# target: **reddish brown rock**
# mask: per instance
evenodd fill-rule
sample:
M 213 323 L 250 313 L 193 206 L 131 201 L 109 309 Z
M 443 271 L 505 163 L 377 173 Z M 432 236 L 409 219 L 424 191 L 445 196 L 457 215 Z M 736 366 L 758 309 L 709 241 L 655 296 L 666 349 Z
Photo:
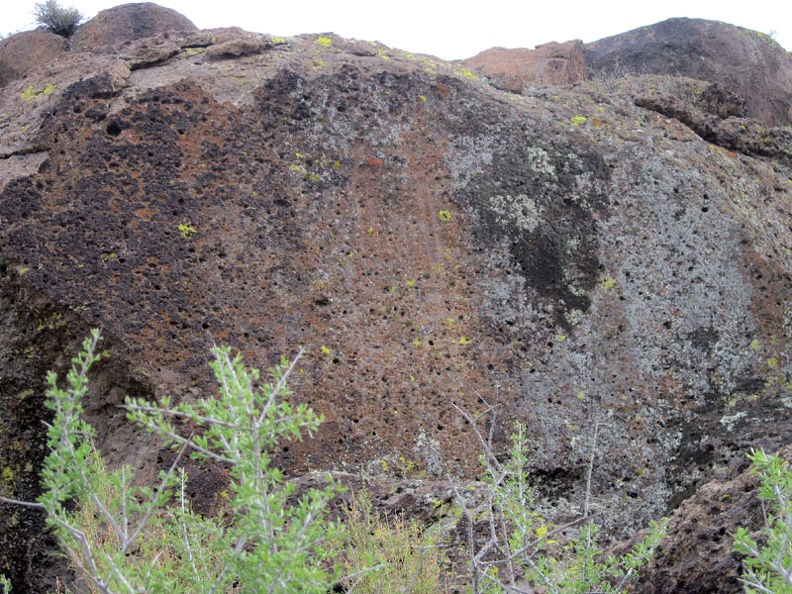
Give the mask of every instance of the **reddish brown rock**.
M 149 2 L 120 5 L 100 12 L 91 20 L 79 27 L 72 40 L 73 48 L 80 50 L 91 50 L 99 48 L 120 47 L 126 42 L 152 37 L 160 33 L 172 31 L 193 31 L 198 29 L 189 19 L 174 10 Z
M 745 99 L 749 116 L 775 126 L 787 125 L 791 122 L 789 111 L 792 104 L 792 56 L 768 35 L 724 23 L 697 19 L 675 18 L 585 45 L 585 59 L 590 75 L 620 76 L 624 74 L 663 74 L 684 76 L 716 83 Z
M 51 62 L 56 59 L 67 50 L 68 41 L 62 37 L 45 30 L 38 30 L 18 33 L 0 41 L 0 88 L 13 80 L 21 79 L 29 70 Z
M 472 57 L 462 61 L 465 66 L 487 77 L 496 88 L 520 94 L 525 86 L 540 84 L 564 85 L 579 82 L 586 78 L 586 71 L 583 44 L 579 39 L 564 43 L 551 42 L 538 46 L 534 49 L 516 49 L 492 48 Z
M 733 551 L 733 536 L 739 526 L 758 531 L 763 528 L 763 509 L 756 493 L 759 480 L 748 468 L 732 480 L 714 481 L 703 486 L 689 499 L 683 502 L 670 516 L 666 538 L 660 544 L 652 561 L 642 572 L 639 580 L 632 591 L 644 594 L 659 594 L 671 592 L 683 592 L 691 594 L 737 594 L 745 590 L 740 579 L 742 569 L 741 556 Z M 786 460 L 792 460 L 792 447 L 784 447 L 777 453 Z M 747 459 L 742 466 L 747 468 Z

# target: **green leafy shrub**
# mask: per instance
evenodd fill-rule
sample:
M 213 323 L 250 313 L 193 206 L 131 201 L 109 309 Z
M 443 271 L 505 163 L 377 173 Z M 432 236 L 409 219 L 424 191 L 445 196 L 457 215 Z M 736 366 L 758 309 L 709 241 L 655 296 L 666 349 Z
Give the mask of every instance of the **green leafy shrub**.
M 166 398 L 158 404 L 132 398 L 125 401 L 129 419 L 160 436 L 179 453 L 154 488 L 136 485 L 131 467 L 108 469 L 94 443 L 94 430 L 83 418 L 82 400 L 88 389 L 88 370 L 103 357 L 98 349 L 101 336 L 96 330 L 84 341 L 82 352 L 74 358 L 63 389 L 54 373 L 47 374 L 47 406 L 55 413 L 47 434 L 49 450 L 42 469 L 42 496 L 32 505 L 44 509 L 50 526 L 90 592 L 107 594 L 148 592 L 191 593 L 326 593 L 337 583 L 358 594 L 426 594 L 449 590 L 442 569 L 448 562 L 439 545 L 447 527 L 430 529 L 398 518 L 379 518 L 365 492 L 354 499 L 343 529 L 325 518 L 326 505 L 341 490 L 330 478 L 324 490 L 312 490 L 293 504 L 295 489 L 271 463 L 270 453 L 281 440 L 297 440 L 316 431 L 322 419 L 304 405 L 291 406 L 287 381 L 300 355 L 290 364 L 284 359 L 270 373 L 270 382 L 261 384 L 258 370 L 250 369 L 226 347 L 214 348 L 211 366 L 219 386 L 218 397 L 174 405 Z M 550 527 L 533 510 L 533 493 L 527 475 L 528 445 L 523 426 L 516 423 L 509 459 L 502 463 L 493 455 L 492 440 L 476 433 L 484 448 L 485 484 L 480 494 L 484 502 L 474 509 L 451 482 L 466 527 L 471 593 L 528 592 L 526 583 L 552 594 L 618 593 L 651 556 L 665 530 L 664 523 L 653 524 L 647 537 L 625 557 L 605 557 L 597 544 L 597 530 L 588 517 L 588 501 L 583 516 L 563 527 Z M 185 494 L 186 476 L 178 467 L 186 454 L 220 462 L 231 468 L 227 515 L 222 519 L 193 514 Z M 573 524 L 584 524 L 582 535 L 563 558 L 553 559 L 545 551 L 552 539 Z M 175 427 L 175 420 L 201 430 L 184 438 Z M 473 535 L 474 524 L 486 524 L 485 543 Z M 1 576 L 0 587 L 8 588 Z
M 667 521 L 651 522 L 646 536 L 633 549 L 623 556 L 605 556 L 597 541 L 599 528 L 593 523 L 585 524 L 580 538 L 573 544 L 571 557 L 564 562 L 541 556 L 528 573 L 536 583 L 545 585 L 550 594 L 588 594 L 594 592 L 601 594 L 616 594 L 624 591 L 631 580 L 637 577 L 637 571 L 650 561 L 658 544 L 665 534 Z
M 290 394 L 285 381 L 295 365 L 284 360 L 271 371 L 271 382 L 256 387 L 260 372 L 246 368 L 240 355 L 233 357 L 227 347 L 214 348 L 212 367 L 219 385 L 219 397 L 173 406 L 166 400 L 159 404 L 127 399 L 128 416 L 179 449 L 179 453 L 170 469 L 161 473 L 157 488 L 135 486 L 132 468 L 108 469 L 93 442 L 94 430 L 83 418 L 81 401 L 88 388 L 88 369 L 102 357 L 97 350 L 100 336 L 96 330 L 86 339 L 67 376 L 68 389 L 58 387 L 56 374 L 48 373 L 47 407 L 55 412 L 48 430 L 49 453 L 42 468 L 43 493 L 35 505 L 44 509 L 50 526 L 91 591 L 105 594 L 150 592 L 189 593 L 218 592 L 269 593 L 279 592 L 326 593 L 334 581 L 325 566 L 338 527 L 324 520 L 325 506 L 338 490 L 333 482 L 323 491 L 312 490 L 292 506 L 288 500 L 295 489 L 271 463 L 269 453 L 282 439 L 295 440 L 314 433 L 322 419 L 304 405 L 293 407 L 284 398 Z M 185 476 L 176 470 L 183 455 L 191 449 L 195 457 L 220 461 L 230 465 L 229 522 L 193 514 L 184 494 Z M 182 438 L 171 422 L 175 417 L 203 428 L 203 433 Z
M 734 538 L 734 549 L 747 557 L 743 560 L 744 570 L 743 579 L 747 593 L 792 594 L 792 469 L 788 463 L 777 455 L 769 456 L 762 450 L 752 452 L 748 457 L 754 464 L 752 471 L 760 477 L 758 496 L 762 503 L 764 515 L 764 524 L 759 544 L 748 529 L 741 527 L 736 531 Z
M 73 7 L 65 8 L 60 5 L 56 0 L 46 0 L 44 3 L 35 3 L 34 17 L 36 22 L 56 34 L 65 37 L 71 36 L 78 24 L 83 20 L 83 16 L 80 11 Z

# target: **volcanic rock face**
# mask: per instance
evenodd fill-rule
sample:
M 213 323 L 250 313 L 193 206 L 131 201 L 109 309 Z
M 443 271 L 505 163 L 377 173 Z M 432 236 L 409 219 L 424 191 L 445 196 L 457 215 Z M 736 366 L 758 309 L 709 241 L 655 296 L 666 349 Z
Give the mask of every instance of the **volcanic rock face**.
M 231 344 L 261 369 L 302 347 L 307 350 L 292 384 L 296 395 L 328 419 L 314 441 L 284 446 L 276 461 L 293 476 L 314 469 L 397 476 L 478 475 L 478 444 L 456 405 L 492 426 L 497 451 L 505 449 L 513 420 L 524 422 L 535 450 L 531 463 L 543 514 L 559 522 L 579 512 L 590 455 L 596 452 L 592 487 L 603 532 L 621 538 L 677 506 L 707 480 L 735 476 L 749 447 L 779 448 L 787 441 L 792 401 L 790 349 L 792 244 L 789 163 L 735 141 L 725 148 L 701 137 L 709 116 L 726 125 L 739 112 L 659 100 L 642 108 L 633 95 L 607 95 L 589 84 L 571 89 L 536 87 L 522 96 L 497 91 L 457 65 L 329 35 L 283 39 L 231 30 L 169 32 L 127 43 L 118 51 L 71 52 L 5 86 L 0 94 L 0 298 L 2 326 L 0 389 L 2 493 L 24 499 L 35 498 L 36 466 L 42 457 L 42 383 L 45 369 L 64 369 L 70 351 L 91 326 L 103 327 L 111 359 L 99 367 L 86 407 L 107 460 L 156 472 L 158 446 L 127 423 L 117 406 L 125 395 L 190 399 L 215 393 L 205 366 L 211 344 Z M 31 592 L 45 591 L 38 563 L 22 562 L 39 527 L 7 514 L 0 519 L 0 567 Z M 209 512 L 223 484 L 223 470 L 202 466 L 190 472 L 198 507 Z M 772 144 L 782 155 L 788 139 L 778 131 Z M 674 106 L 689 119 L 663 113 Z
M 749 117 L 777 126 L 789 124 L 792 120 L 790 109 L 792 102 L 792 56 L 767 35 L 726 24 L 698 19 L 676 18 L 591 43 L 585 46 L 586 63 L 591 75 L 621 76 L 625 74 L 663 74 L 688 77 L 717 83 L 745 99 Z

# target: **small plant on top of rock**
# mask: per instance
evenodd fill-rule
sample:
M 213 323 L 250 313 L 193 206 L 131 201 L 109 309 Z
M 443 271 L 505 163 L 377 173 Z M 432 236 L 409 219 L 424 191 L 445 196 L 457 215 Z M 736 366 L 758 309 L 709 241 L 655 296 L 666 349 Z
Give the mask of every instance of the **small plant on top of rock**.
M 36 22 L 56 34 L 67 38 L 71 36 L 77 26 L 84 18 L 81 12 L 77 9 L 73 7 L 66 8 L 61 6 L 56 0 L 46 0 L 45 2 L 35 4 L 34 16 Z
M 397 515 L 389 517 L 380 515 L 374 508 L 370 494 L 364 490 L 353 497 L 345 521 L 345 532 L 341 540 L 340 556 L 340 571 L 344 575 L 343 586 L 348 594 L 432 594 L 450 591 L 443 579 L 443 566 L 448 561 L 439 542 L 440 532 L 437 526 L 427 528 L 415 520 L 408 520 Z

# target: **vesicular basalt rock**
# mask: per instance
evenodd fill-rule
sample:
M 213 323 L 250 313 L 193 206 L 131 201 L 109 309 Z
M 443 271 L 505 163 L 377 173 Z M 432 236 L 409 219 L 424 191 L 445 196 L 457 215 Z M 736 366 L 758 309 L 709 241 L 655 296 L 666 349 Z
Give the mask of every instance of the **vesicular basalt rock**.
M 90 326 L 102 326 L 113 362 L 100 373 L 86 405 L 109 463 L 129 462 L 150 477 L 166 459 L 117 409 L 124 395 L 191 399 L 215 393 L 207 366 L 211 344 L 230 344 L 261 369 L 302 347 L 308 350 L 293 381 L 295 396 L 327 417 L 316 439 L 284 447 L 275 460 L 293 477 L 315 469 L 415 478 L 447 473 L 460 478 L 480 475 L 479 449 L 470 427 L 453 404 L 494 424 L 495 448 L 505 452 L 513 420 L 524 422 L 534 450 L 530 469 L 538 487 L 540 513 L 560 523 L 580 512 L 591 451 L 595 447 L 594 502 L 603 533 L 620 539 L 676 507 L 706 481 L 734 476 L 750 447 L 778 448 L 787 442 L 790 417 L 790 299 L 792 251 L 789 161 L 708 142 L 696 127 L 626 94 L 607 94 L 588 82 L 569 88 L 533 86 L 522 95 L 500 92 L 456 64 L 329 35 L 284 39 L 232 30 L 168 32 L 128 42 L 119 52 L 69 53 L 0 90 L 0 256 L 3 332 L 1 465 L 18 477 L 1 485 L 6 495 L 33 498 L 42 438 L 41 379 L 46 368 L 65 369 L 64 345 L 75 345 Z M 31 592 L 45 590 L 21 559 L 36 528 L 23 532 L 6 520 L 0 527 L 0 567 Z M 207 466 L 191 470 L 197 507 L 209 513 L 224 482 L 223 470 Z M 783 149 L 784 134 L 767 131 Z

